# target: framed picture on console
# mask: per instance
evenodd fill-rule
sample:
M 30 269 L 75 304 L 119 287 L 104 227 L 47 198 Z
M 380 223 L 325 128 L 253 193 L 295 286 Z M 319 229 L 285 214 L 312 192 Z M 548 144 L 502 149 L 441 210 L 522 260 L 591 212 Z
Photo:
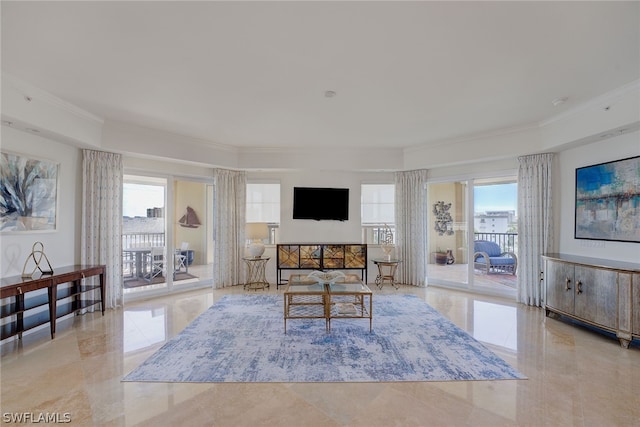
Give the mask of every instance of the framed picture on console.
M 0 232 L 5 233 L 28 232 L 44 232 L 56 230 L 57 208 L 58 164 L 50 161 L 20 154 L 2 151 L 0 155 Z
M 628 158 L 577 168 L 575 176 L 575 229 L 574 238 L 579 239 L 602 240 L 640 243 L 640 156 Z

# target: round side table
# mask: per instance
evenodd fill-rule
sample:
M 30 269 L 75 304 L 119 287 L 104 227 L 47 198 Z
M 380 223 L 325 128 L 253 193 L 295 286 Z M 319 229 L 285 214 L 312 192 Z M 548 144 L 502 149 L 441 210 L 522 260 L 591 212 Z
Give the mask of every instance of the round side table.
M 375 259 L 371 261 L 378 266 L 378 274 L 375 280 L 376 284 L 381 290 L 385 281 L 389 281 L 394 288 L 398 289 L 398 286 L 395 281 L 395 274 L 399 263 L 403 262 L 398 259 L 393 259 L 385 260 L 379 259 Z
M 266 265 L 270 258 L 271 257 L 242 257 L 247 266 L 247 280 L 244 285 L 244 289 L 255 290 L 269 288 L 270 285 L 266 279 L 265 270 Z

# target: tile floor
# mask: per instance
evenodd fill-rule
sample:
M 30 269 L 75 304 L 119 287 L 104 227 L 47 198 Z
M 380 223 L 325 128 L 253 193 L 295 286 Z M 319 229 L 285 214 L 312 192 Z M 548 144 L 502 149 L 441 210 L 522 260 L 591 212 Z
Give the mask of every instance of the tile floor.
M 2 424 L 17 416 L 36 418 L 52 414 L 62 420 L 71 417 L 68 425 L 91 426 L 451 426 L 640 426 L 640 346 L 622 349 L 615 339 L 566 322 L 545 318 L 543 310 L 527 307 L 503 300 L 431 287 L 425 289 L 403 286 L 397 291 L 388 286 L 375 294 L 404 292 L 418 295 L 526 375 L 528 380 L 456 382 L 360 383 L 167 384 L 163 383 L 122 383 L 122 378 L 223 295 L 244 292 L 240 286 L 221 290 L 202 290 L 127 304 L 124 309 L 80 316 L 59 323 L 55 340 L 50 340 L 46 329 L 27 336 L 21 342 L 11 339 L 3 343 L 0 369 Z M 283 293 L 272 286 L 268 293 Z

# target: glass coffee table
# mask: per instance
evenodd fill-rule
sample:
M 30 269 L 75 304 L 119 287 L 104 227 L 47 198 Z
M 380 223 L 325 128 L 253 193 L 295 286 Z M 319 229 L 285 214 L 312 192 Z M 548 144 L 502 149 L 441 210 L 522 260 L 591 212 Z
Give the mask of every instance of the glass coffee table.
M 324 318 L 327 332 L 331 331 L 331 319 L 369 319 L 370 333 L 372 329 L 372 290 L 355 275 L 348 275 L 343 279 L 334 283 L 319 283 L 302 275 L 292 275 L 289 279 L 287 288 L 284 293 L 284 330 L 286 334 L 287 319 L 317 319 Z
M 356 282 L 335 283 L 326 285 L 328 289 L 327 298 L 327 330 L 331 332 L 331 319 L 369 319 L 370 333 L 372 330 L 372 290 L 366 285 L 359 280 Z
M 325 285 L 310 281 L 293 281 L 290 279 L 284 294 L 284 331 L 286 335 L 287 319 L 325 319 L 325 325 L 328 332 L 328 325 L 326 311 L 326 302 L 327 294 Z

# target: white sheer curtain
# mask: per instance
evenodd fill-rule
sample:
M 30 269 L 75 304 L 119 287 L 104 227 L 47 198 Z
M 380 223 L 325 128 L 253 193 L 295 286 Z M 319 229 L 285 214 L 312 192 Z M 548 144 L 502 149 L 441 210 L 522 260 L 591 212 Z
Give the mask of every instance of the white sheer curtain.
M 518 256 L 517 301 L 527 305 L 542 306 L 544 297 L 540 279 L 540 274 L 542 267 L 541 255 L 552 251 L 553 247 L 552 179 L 553 153 L 546 153 L 519 157 L 518 188 Z
M 398 267 L 397 272 L 401 283 L 409 284 L 422 287 L 426 286 L 426 233 L 427 229 L 426 192 L 427 170 L 422 170 L 395 172 L 395 212 L 396 234 L 396 250 L 398 258 L 402 260 Z
M 95 151 L 84 149 L 83 154 L 83 186 L 82 209 L 81 254 L 81 263 L 89 265 L 106 265 L 105 290 L 105 308 L 115 308 L 121 306 L 123 302 L 122 267 L 122 194 L 123 169 L 122 158 L 120 154 Z M 83 293 L 83 299 L 96 299 L 98 291 Z M 95 278 L 89 278 L 85 280 L 98 280 Z
M 245 267 L 242 259 L 245 251 L 246 182 L 246 172 L 220 169 L 214 169 L 214 243 L 213 278 L 213 288 L 221 288 L 243 283 Z

